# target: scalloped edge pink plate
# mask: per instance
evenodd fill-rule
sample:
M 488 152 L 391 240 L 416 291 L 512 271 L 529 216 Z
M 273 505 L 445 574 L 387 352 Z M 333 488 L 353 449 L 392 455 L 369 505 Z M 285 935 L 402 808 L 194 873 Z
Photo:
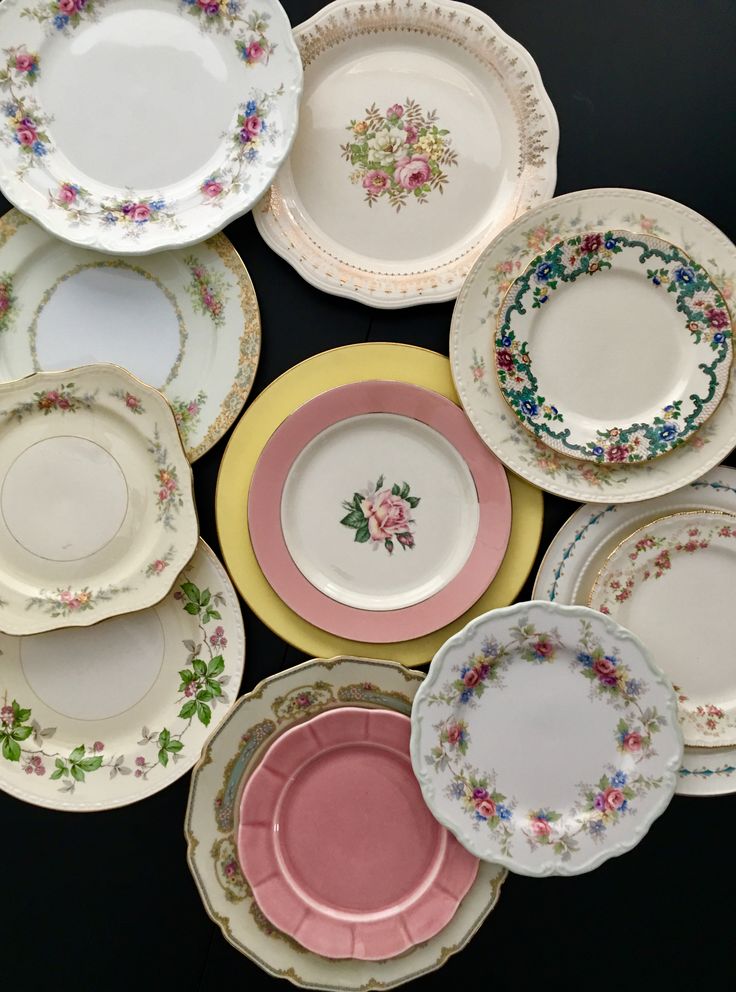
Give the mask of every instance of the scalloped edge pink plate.
M 412 769 L 409 751 L 411 721 L 401 713 L 343 706 L 323 713 L 288 731 L 275 741 L 245 786 L 241 801 L 238 834 L 238 856 L 258 905 L 274 926 L 298 940 L 305 948 L 326 958 L 389 959 L 433 937 L 449 923 L 477 875 L 478 863 L 428 811 Z
M 512 512 L 509 486 L 503 466 L 479 438 L 461 408 L 443 396 L 408 382 L 369 380 L 334 388 L 306 403 L 285 420 L 266 443 L 255 468 L 248 497 L 248 525 L 254 552 L 264 575 L 281 599 L 293 610 L 309 622 L 337 636 L 376 643 L 400 641 L 421 637 L 448 624 L 472 606 L 489 586 L 504 559 L 510 534 Z M 297 567 L 288 549 L 282 529 L 281 504 L 286 481 L 295 459 L 318 434 L 340 421 L 372 413 L 389 413 L 414 419 L 434 429 L 454 447 L 469 468 L 478 496 L 479 521 L 475 544 L 466 562 L 447 584 L 426 599 L 401 609 L 379 610 L 362 609 L 335 601 L 311 583 Z

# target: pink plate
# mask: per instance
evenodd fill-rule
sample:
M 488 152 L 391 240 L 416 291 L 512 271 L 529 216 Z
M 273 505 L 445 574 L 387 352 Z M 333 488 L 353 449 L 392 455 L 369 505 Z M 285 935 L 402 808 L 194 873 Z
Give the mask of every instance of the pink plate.
M 337 636 L 377 643 L 414 639 L 445 626 L 466 611 L 486 591 L 505 555 L 511 527 L 511 495 L 503 466 L 479 438 L 462 410 L 444 396 L 408 383 L 365 381 L 332 389 L 305 404 L 283 422 L 264 447 L 253 475 L 248 501 L 248 524 L 254 551 L 265 577 L 282 600 L 305 620 Z
M 284 733 L 271 747 L 247 783 L 241 799 L 238 839 L 239 859 L 258 905 L 274 926 L 298 940 L 305 948 L 326 957 L 377 960 L 393 957 L 437 934 L 450 920 L 476 877 L 478 863 L 428 811 L 413 773 L 409 754 L 410 718 L 390 711 L 343 707 L 326 712 Z

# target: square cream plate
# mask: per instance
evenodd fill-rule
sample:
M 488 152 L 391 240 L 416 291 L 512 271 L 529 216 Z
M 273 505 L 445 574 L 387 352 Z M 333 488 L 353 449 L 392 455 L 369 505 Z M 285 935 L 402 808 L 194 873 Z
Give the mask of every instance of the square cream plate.
M 151 606 L 163 598 L 196 549 L 198 530 L 191 472 L 171 408 L 161 394 L 115 366 L 95 365 L 62 372 L 38 373 L 0 386 L 0 631 L 20 636 L 68 626 L 87 626 L 109 617 Z
M 255 9 L 241 0 L 5 0 L 0 8 L 0 34 L 3 40 L 0 68 L 0 186 L 9 200 L 60 238 L 103 251 L 140 254 L 202 241 L 251 207 L 267 187 L 291 145 L 296 130 L 302 69 L 287 17 L 277 0 L 262 0 Z

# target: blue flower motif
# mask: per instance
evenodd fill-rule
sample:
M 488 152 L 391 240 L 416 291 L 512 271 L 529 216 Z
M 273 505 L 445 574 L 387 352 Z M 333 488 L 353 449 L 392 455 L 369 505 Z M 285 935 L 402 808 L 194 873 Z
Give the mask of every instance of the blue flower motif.
M 725 334 L 722 332 L 718 332 L 714 335 L 713 340 L 714 342 L 720 344 L 725 338 Z
M 614 238 L 610 238 L 605 241 L 605 248 L 611 250 L 615 248 L 617 244 L 616 240 Z
M 460 700 L 463 703 L 467 703 L 472 696 L 472 692 L 470 689 L 466 689 L 461 693 Z
M 245 106 L 245 110 L 246 116 L 251 116 L 256 113 L 257 109 L 257 102 L 251 99 L 247 102 Z
M 668 424 L 659 431 L 659 438 L 663 441 L 669 441 L 676 437 L 677 433 L 677 429 L 675 425 Z
M 597 456 L 602 456 L 604 453 L 604 449 L 601 445 L 597 445 L 592 448 L 592 453 Z
M 247 150 L 245 157 L 248 162 L 252 162 L 257 159 L 259 154 L 257 148 L 252 147 Z
M 652 281 L 655 286 L 659 286 L 661 285 L 661 281 L 660 277 L 656 274 L 652 277 Z
M 605 827 L 604 823 L 600 820 L 595 820 L 589 824 L 588 828 L 591 835 L 595 836 L 599 836 L 605 833 Z
M 158 200 L 152 201 L 150 203 L 150 208 L 155 211 L 159 211 L 165 208 L 165 202 L 162 198 Z
M 615 788 L 621 788 L 627 783 L 628 779 L 627 775 L 621 770 L 618 770 L 611 778 L 611 785 Z
M 604 659 L 609 662 L 615 667 L 617 667 L 619 659 L 617 657 L 613 656 L 605 655 Z
M 455 781 L 450 784 L 449 788 L 449 792 L 451 797 L 457 799 L 461 799 L 464 795 L 464 784 L 460 781 Z
M 58 30 L 62 30 L 66 27 L 69 22 L 69 17 L 67 14 L 63 14 L 59 13 L 54 17 L 53 24 Z
M 487 637 L 482 641 L 481 652 L 485 658 L 495 658 L 498 653 L 498 643 Z
M 538 408 L 537 404 L 531 401 L 524 401 L 521 405 L 522 409 L 524 413 L 531 417 L 536 416 L 538 412 Z
M 267 132 L 268 128 L 268 122 L 262 119 L 261 124 L 261 133 Z
M 581 652 L 577 656 L 577 660 L 585 667 L 592 667 L 593 661 L 592 657 L 589 653 Z
M 499 818 L 503 821 L 511 820 L 512 815 L 512 811 L 508 807 L 501 803 L 496 804 L 496 813 Z
M 686 284 L 693 282 L 695 278 L 695 274 L 692 268 L 684 266 L 681 266 L 675 270 L 673 274 L 675 281 Z
M 552 265 L 548 262 L 542 262 L 535 271 L 535 276 L 538 282 L 545 282 L 550 278 L 553 273 Z
M 619 813 L 623 813 L 627 812 L 629 807 L 628 800 L 625 800 L 619 808 Z
M 114 213 L 108 212 L 104 218 L 105 223 L 109 224 L 113 224 L 117 223 L 117 218 Z
M 3 107 L 3 111 L 6 117 L 13 117 L 17 114 L 18 110 L 17 106 L 11 103 L 6 103 Z
M 639 695 L 641 691 L 641 681 L 637 679 L 629 679 L 625 684 L 625 690 L 628 695 L 635 696 Z
M 47 150 L 45 146 L 41 141 L 37 139 L 32 146 L 32 149 L 35 155 L 39 157 L 43 157 L 47 154 Z
M 537 298 L 539 303 L 542 304 L 548 301 L 549 297 L 548 291 L 543 293 Z
M 487 818 L 483 816 L 480 812 L 476 811 L 475 810 L 475 815 L 474 813 L 475 819 L 479 822 L 486 822 Z
M 235 0 L 230 0 L 227 5 L 228 12 L 232 15 L 239 13 L 240 9 L 240 3 Z
M 512 340 L 510 336 L 506 335 L 501 339 L 501 343 L 503 347 L 510 347 L 512 343 Z

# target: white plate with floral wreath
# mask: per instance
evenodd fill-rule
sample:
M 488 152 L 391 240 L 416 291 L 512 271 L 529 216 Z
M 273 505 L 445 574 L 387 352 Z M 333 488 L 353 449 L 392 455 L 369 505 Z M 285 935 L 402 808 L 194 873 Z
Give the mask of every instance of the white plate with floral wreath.
M 337 706 L 380 708 L 410 715 L 413 697 L 424 676 L 391 662 L 338 657 L 328 661 L 312 660 L 268 678 L 239 700 L 210 738 L 193 773 L 185 824 L 188 862 L 208 914 L 217 923 L 228 942 L 272 976 L 287 978 L 297 986 L 335 992 L 359 992 L 388 989 L 437 970 L 450 956 L 463 948 L 495 907 L 506 872 L 498 865 L 481 863 L 475 881 L 445 928 L 436 936 L 396 957 L 381 961 L 325 958 L 305 950 L 298 942 L 275 928 L 262 913 L 242 872 L 237 856 L 238 814 L 244 784 L 272 742 L 291 727 Z
M 722 465 L 686 487 L 669 495 L 641 503 L 602 506 L 593 504 L 584 505 L 572 514 L 551 542 L 537 574 L 532 598 L 571 604 L 587 605 L 591 585 L 610 552 L 633 531 L 667 513 L 706 508 L 736 513 L 736 469 Z M 736 790 L 736 747 L 693 748 L 686 746 L 676 788 L 678 794 L 700 796 L 725 794 Z
M 226 236 L 220 234 L 193 249 L 166 252 L 130 260 L 102 255 L 64 244 L 14 209 L 0 220 L 0 380 L 13 380 L 33 372 L 105 361 L 115 363 L 164 392 L 172 406 L 190 462 L 204 454 L 222 436 L 239 413 L 253 384 L 260 348 L 260 319 L 254 288 L 244 264 Z M 137 397 L 131 393 L 130 406 L 140 409 Z
M 728 307 L 733 296 L 736 273 L 736 247 L 709 221 L 683 205 L 651 193 L 624 189 L 595 189 L 568 194 L 535 208 L 509 226 L 485 251 L 465 283 L 453 315 L 450 346 L 453 374 L 462 404 L 484 441 L 508 467 L 538 487 L 566 498 L 596 502 L 631 502 L 664 495 L 693 481 L 723 460 L 736 444 L 736 392 L 732 367 L 730 388 L 707 422 L 667 456 L 639 464 L 627 464 L 625 446 L 611 445 L 604 464 L 562 455 L 528 432 L 510 410 L 496 382 L 495 331 L 499 308 L 511 285 L 533 259 L 557 243 L 582 233 L 620 230 L 665 239 L 705 266 L 713 283 Z M 560 354 L 560 367 L 572 376 L 571 355 Z M 727 320 L 717 308 L 716 324 Z M 624 296 L 619 305 L 628 306 Z
M 733 609 L 733 592 L 736 575 L 736 515 L 705 509 L 674 513 L 649 522 L 624 539 L 606 559 L 591 588 L 588 604 L 642 636 L 652 652 L 656 662 L 673 682 L 679 704 L 679 717 L 686 744 L 696 747 L 736 746 L 736 669 L 732 661 L 736 626 Z
M 427 679 L 419 689 L 412 712 L 412 762 L 425 799 L 435 815 L 474 855 L 526 875 L 578 874 L 634 847 L 668 804 L 674 791 L 683 748 L 673 690 L 637 637 L 608 618 L 587 608 L 532 602 L 497 610 L 476 619 L 446 643 L 433 659 Z
M 108 620 L 90 629 L 66 629 L 19 639 L 0 634 L 0 788 L 26 802 L 64 811 L 94 811 L 125 805 L 153 794 L 182 776 L 195 763 L 206 736 L 223 719 L 242 678 L 245 649 L 244 629 L 238 602 L 225 570 L 202 540 L 193 558 L 177 578 L 174 590 L 155 608 Z
M 516 216 L 552 194 L 556 177 L 557 119 L 531 55 L 482 12 L 470 5 L 442 0 L 436 2 L 336 0 L 293 31 L 305 68 L 304 108 L 295 147 L 255 217 L 260 233 L 304 278 L 326 292 L 351 297 L 374 306 L 393 308 L 453 298 L 484 244 Z
M 501 304 L 494 343 L 494 362 L 501 392 L 523 426 L 549 447 L 565 455 L 605 464 L 615 459 L 635 463 L 658 457 L 686 441 L 711 416 L 724 394 L 730 377 L 733 349 L 731 319 L 723 297 L 703 267 L 675 246 L 652 236 L 609 230 L 584 232 L 562 241 L 535 258 L 514 282 Z
M 197 546 L 198 530 L 191 471 L 171 409 L 163 395 L 114 365 L 92 365 L 63 372 L 38 372 L 0 387 L 0 632 L 23 636 L 62 627 L 87 626 L 112 616 L 149 607 L 162 600 Z
M 288 20 L 278 0 L 264 0 L 254 8 L 243 0 L 5 0 L 0 9 L 0 33 L 4 41 L 0 66 L 0 185 L 8 199 L 63 240 L 103 251 L 138 254 L 199 242 L 251 208 L 266 188 L 290 148 L 296 129 L 303 72 Z

